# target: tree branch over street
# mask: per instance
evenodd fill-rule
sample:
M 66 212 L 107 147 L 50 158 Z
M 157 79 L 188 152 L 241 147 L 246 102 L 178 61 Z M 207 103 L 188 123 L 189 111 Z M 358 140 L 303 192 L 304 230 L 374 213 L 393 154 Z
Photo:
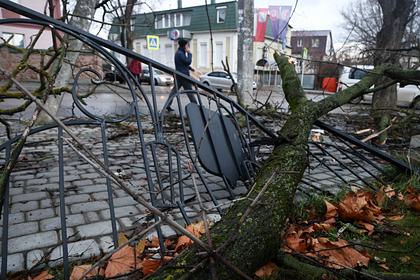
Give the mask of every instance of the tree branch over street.
M 247 275 L 251 275 L 271 258 L 277 254 L 282 242 L 281 238 L 287 226 L 287 219 L 293 212 L 293 199 L 304 172 L 308 165 L 307 144 L 310 131 L 315 121 L 332 110 L 347 103 L 351 100 L 360 96 L 387 73 L 390 77 L 395 78 L 403 76 L 406 71 L 389 64 L 378 66 L 355 85 L 350 87 L 338 94 L 330 96 L 319 102 L 314 102 L 306 99 L 298 77 L 292 65 L 288 62 L 288 58 L 275 53 L 275 58 L 281 74 L 285 96 L 290 105 L 291 111 L 284 125 L 279 133 L 285 141 L 278 145 L 261 168 L 256 179 L 255 184 L 248 196 L 249 200 L 243 200 L 236 203 L 231 207 L 221 221 L 211 229 L 212 242 L 216 252 L 221 254 L 235 266 Z M 179 279 L 183 276 L 188 275 L 190 279 L 208 279 L 209 272 L 206 266 L 191 274 L 188 268 L 194 267 L 203 261 L 196 256 L 200 251 L 199 246 L 193 246 L 178 257 L 171 263 L 161 268 L 149 279 Z M 237 274 L 228 269 L 221 263 L 216 264 L 217 274 L 220 279 L 240 279 Z M 259 195 L 259 200 L 242 223 L 238 224 L 238 221 L 250 207 L 251 203 Z M 420 71 L 408 71 L 414 78 L 420 78 Z

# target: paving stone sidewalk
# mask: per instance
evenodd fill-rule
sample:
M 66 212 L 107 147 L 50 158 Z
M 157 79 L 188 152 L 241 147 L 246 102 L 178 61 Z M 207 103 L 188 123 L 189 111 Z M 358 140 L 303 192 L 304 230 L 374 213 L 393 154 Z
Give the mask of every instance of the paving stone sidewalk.
M 51 129 L 30 136 L 17 165 L 10 178 L 10 209 L 8 233 L 8 270 L 12 272 L 30 269 L 48 254 L 51 264 L 59 264 L 62 258 L 59 192 L 57 129 Z M 65 201 L 67 232 L 69 239 L 69 252 L 72 259 L 85 259 L 102 254 L 113 248 L 112 231 L 106 178 L 98 172 L 69 146 L 64 145 Z M 110 169 L 124 178 L 132 190 L 150 201 L 140 143 L 135 134 L 108 142 L 109 162 Z M 300 189 L 304 192 L 314 192 L 314 187 L 337 193 L 343 184 L 326 166 L 338 172 L 348 181 L 356 185 L 362 185 L 361 181 L 339 163 L 312 147 L 310 151 L 322 158 L 321 162 L 312 161 L 305 175 L 306 184 L 301 184 Z M 117 228 L 120 232 L 130 230 L 149 220 L 151 216 L 145 208 L 134 201 L 125 191 L 113 186 L 112 194 Z M 89 149 L 102 160 L 103 157 L 100 131 L 98 127 L 79 126 L 72 128 Z M 221 178 L 204 172 L 205 179 L 219 203 L 225 208 L 230 205 L 230 197 Z M 199 210 L 192 179 L 187 177 L 184 181 L 185 198 L 191 201 L 186 208 L 187 213 L 193 220 Z M 203 184 L 198 180 L 197 187 L 208 209 L 212 209 L 211 216 L 215 221 L 220 218 Z M 183 173 L 188 174 L 189 159 L 184 146 L 180 150 Z M 181 224 L 185 223 L 179 210 L 173 209 L 167 214 Z M 170 133 L 167 140 L 173 143 L 179 142 L 182 137 L 180 133 Z M 232 191 L 238 196 L 247 193 L 247 187 L 240 185 Z M 177 234 L 168 226 L 162 226 L 165 237 Z M 335 154 L 353 169 L 355 164 L 339 153 Z M 167 160 L 162 154 L 161 159 L 164 164 L 158 166 L 162 172 L 167 172 Z M 145 134 L 145 141 L 154 140 L 153 134 Z M 363 177 L 371 177 L 368 172 L 358 174 Z M 115 130 L 109 129 L 111 135 Z

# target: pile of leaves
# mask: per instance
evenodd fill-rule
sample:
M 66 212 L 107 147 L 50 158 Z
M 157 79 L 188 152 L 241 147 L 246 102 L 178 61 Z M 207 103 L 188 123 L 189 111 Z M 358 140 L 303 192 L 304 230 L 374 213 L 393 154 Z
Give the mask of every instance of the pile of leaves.
M 192 240 L 186 236 L 182 235 L 176 239 L 165 239 L 165 256 L 162 258 L 160 254 L 160 247 L 158 237 L 154 235 L 151 240 L 145 239 L 140 239 L 135 246 L 127 245 L 122 247 L 113 254 L 104 265 L 95 268 L 91 270 L 92 264 L 86 264 L 73 267 L 70 280 L 79 280 L 88 271 L 85 279 L 92 277 L 99 276 L 106 278 L 112 278 L 132 273 L 136 271 L 142 274 L 144 277 L 156 271 L 161 266 L 168 262 L 182 251 L 193 244 Z M 205 229 L 204 222 L 199 222 L 187 226 L 186 229 L 191 233 L 198 238 L 205 233 Z M 56 278 L 46 269 L 34 277 L 28 277 L 28 280 L 51 280 Z M 120 232 L 118 244 L 129 244 L 127 237 Z
M 396 221 L 400 220 L 405 216 L 398 213 L 390 212 L 382 208 L 390 199 L 399 200 L 414 211 L 420 211 L 420 193 L 416 193 L 415 189 L 410 186 L 407 190 L 405 196 L 397 192 L 390 186 L 383 186 L 377 191 L 375 195 L 370 192 L 363 190 L 347 193 L 343 199 L 335 203 L 324 200 L 326 211 L 323 217 L 323 221 L 315 222 L 308 226 L 291 225 L 287 230 L 284 247 L 285 252 L 301 254 L 315 259 L 320 263 L 328 267 L 336 269 L 362 267 L 367 267 L 371 258 L 366 250 L 360 251 L 355 249 L 347 240 L 340 238 L 341 234 L 350 227 L 359 234 L 373 235 L 376 227 L 384 223 L 385 219 L 392 221 Z M 341 225 L 345 225 L 337 228 L 338 219 Z M 332 232 L 336 233 L 332 236 L 330 233 Z
M 310 258 L 328 268 L 335 269 L 355 268 L 359 269 L 368 267 L 372 259 L 382 270 L 389 270 L 383 259 L 371 256 L 369 252 L 351 241 L 345 238 L 346 232 L 355 232 L 358 237 L 363 235 L 367 238 L 375 233 L 375 229 L 388 221 L 393 222 L 402 220 L 405 216 L 401 212 L 401 204 L 413 211 L 420 211 L 420 192 L 411 186 L 407 188 L 404 195 L 389 186 L 382 186 L 375 194 L 364 190 L 359 190 L 347 193 L 341 200 L 335 202 L 324 200 L 324 211 L 321 216 L 317 215 L 313 209 L 309 210 L 309 219 L 289 226 L 285 236 L 283 251 L 302 258 Z M 260 278 L 268 278 L 278 271 L 279 267 L 274 262 L 269 262 L 256 271 L 255 275 Z M 391 207 L 388 205 L 398 201 L 398 206 Z M 402 256 L 402 260 L 410 260 L 410 256 Z

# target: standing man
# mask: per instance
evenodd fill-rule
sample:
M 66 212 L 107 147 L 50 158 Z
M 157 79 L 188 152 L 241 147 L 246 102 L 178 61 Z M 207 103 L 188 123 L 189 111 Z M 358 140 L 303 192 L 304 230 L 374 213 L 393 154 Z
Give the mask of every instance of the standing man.
M 178 42 L 179 47 L 175 54 L 174 60 L 175 62 L 175 69 L 180 72 L 188 76 L 190 76 L 189 72 L 190 70 L 194 72 L 195 70 L 191 65 L 192 59 L 192 55 L 190 51 L 190 46 L 187 40 L 180 38 Z M 176 76 L 176 85 L 172 89 L 169 95 L 170 100 L 182 86 L 184 90 L 192 90 L 192 86 L 189 81 L 181 77 Z M 193 93 L 186 93 L 191 103 L 197 103 L 196 99 Z M 175 110 L 171 108 L 171 107 L 172 101 L 167 105 L 166 110 L 170 112 Z

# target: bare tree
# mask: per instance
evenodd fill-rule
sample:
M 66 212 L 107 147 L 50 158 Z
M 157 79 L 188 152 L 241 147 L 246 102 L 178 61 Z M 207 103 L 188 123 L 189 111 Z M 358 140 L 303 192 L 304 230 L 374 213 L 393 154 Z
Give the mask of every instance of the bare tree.
M 65 59 L 68 63 L 62 63 L 56 60 L 54 64 L 60 64 L 60 70 L 55 80 L 55 85 L 58 87 L 66 87 L 72 76 L 72 71 L 71 67 L 76 61 L 79 56 L 79 51 L 82 49 L 83 45 L 82 41 L 72 39 L 71 36 L 65 35 L 63 39 L 66 43 L 67 49 L 72 50 L 71 52 L 66 52 L 66 56 Z M 68 23 L 74 26 L 85 30 L 89 30 L 92 22 L 90 19 L 94 18 L 95 10 L 95 6 L 99 0 L 85 0 L 83 1 L 77 1 L 71 18 Z M 58 112 L 63 96 L 55 96 L 48 99 L 46 105 L 52 111 L 56 113 Z M 51 120 L 49 116 L 42 111 L 38 119 L 38 123 L 45 123 Z M 67 11 L 66 7 L 63 11 Z
M 420 29 L 418 15 L 414 0 L 362 0 L 351 6 L 348 12 L 342 13 L 346 21 L 347 26 L 354 34 L 352 38 L 363 45 L 370 55 L 370 61 L 376 66 L 386 63 L 398 64 L 401 56 L 400 50 L 412 47 L 412 45 L 417 43 Z M 390 115 L 396 106 L 397 100 L 397 87 L 394 85 L 374 93 L 372 108 L 372 115 L 374 118 L 376 126 L 379 131 L 388 126 L 391 119 Z M 385 143 L 388 134 L 384 133 L 379 137 L 379 143 Z M 377 82 L 383 84 L 391 83 L 389 79 L 385 77 Z

